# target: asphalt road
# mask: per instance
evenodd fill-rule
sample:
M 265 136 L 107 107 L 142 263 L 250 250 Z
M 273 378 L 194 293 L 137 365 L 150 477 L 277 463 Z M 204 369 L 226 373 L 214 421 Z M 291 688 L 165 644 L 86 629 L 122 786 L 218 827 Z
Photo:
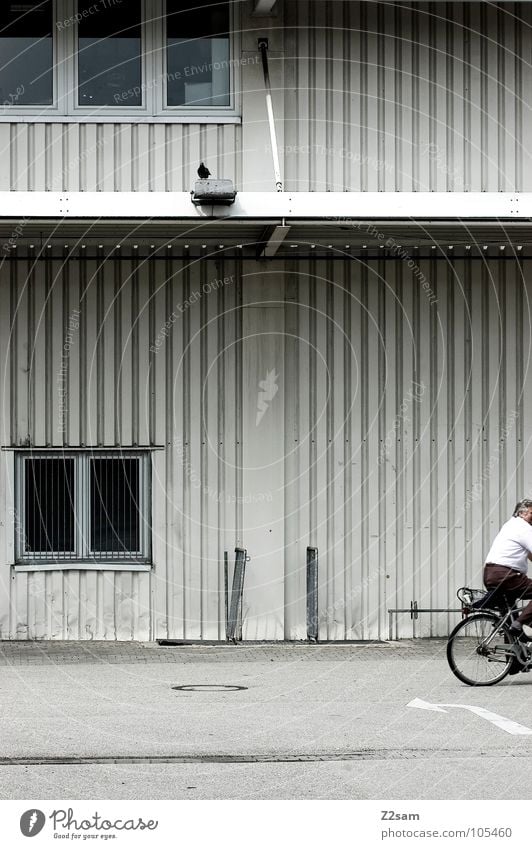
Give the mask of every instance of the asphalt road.
M 74 646 L 7 647 L 0 659 L 0 799 L 59 799 L 528 799 L 532 759 L 532 674 L 515 676 L 492 688 L 470 689 L 453 677 L 445 661 L 443 640 L 391 644 L 311 647 L 283 646 L 160 649 L 151 645 L 111 648 L 91 644 L 90 656 Z M 438 712 L 408 706 L 415 698 L 434 704 L 451 704 L 482 708 L 530 729 L 530 734 L 513 734 L 466 708 L 454 707 Z M 246 689 L 212 690 L 208 688 L 227 685 Z M 174 686 L 200 687 L 194 690 L 174 690 Z

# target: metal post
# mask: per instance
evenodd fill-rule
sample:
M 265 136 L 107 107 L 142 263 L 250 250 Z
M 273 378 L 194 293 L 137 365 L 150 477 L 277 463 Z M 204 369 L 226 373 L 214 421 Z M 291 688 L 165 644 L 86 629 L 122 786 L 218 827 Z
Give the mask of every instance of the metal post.
M 266 91 L 266 104 L 268 116 L 271 144 L 276 186 L 278 192 L 283 192 L 283 186 L 281 177 L 277 142 L 274 117 L 267 55 L 268 45 L 268 38 L 258 38 L 258 46 L 261 53 L 265 87 Z
M 307 639 L 311 642 L 318 642 L 318 549 L 313 547 L 307 547 Z
M 242 641 L 243 619 L 243 594 L 245 570 L 245 563 L 251 559 L 247 554 L 247 550 L 242 550 L 242 578 L 240 582 L 238 613 L 236 637 L 238 641 Z M 238 552 L 237 557 L 238 559 Z
M 242 582 L 241 582 L 239 599 L 238 608 L 238 613 L 236 635 L 236 641 L 240 642 L 242 641 L 243 619 L 243 590 L 244 580 L 242 576 Z
M 225 617 L 225 636 L 228 640 L 228 617 L 229 611 L 228 588 L 228 552 L 224 550 L 224 595 Z
M 237 628 L 240 640 L 242 634 L 241 627 L 241 614 L 245 568 L 247 556 L 246 550 L 239 548 L 235 549 L 236 556 L 232 588 L 227 639 L 237 642 Z M 238 628 L 239 616 L 240 611 L 240 626 Z

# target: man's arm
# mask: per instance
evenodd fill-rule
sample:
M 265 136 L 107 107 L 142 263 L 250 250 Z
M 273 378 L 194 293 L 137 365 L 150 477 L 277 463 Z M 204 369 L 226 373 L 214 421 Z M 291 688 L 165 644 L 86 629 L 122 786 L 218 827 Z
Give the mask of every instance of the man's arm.
M 532 526 L 525 522 L 522 522 L 517 533 L 515 538 L 517 542 L 519 542 L 527 552 L 527 558 L 532 561 Z

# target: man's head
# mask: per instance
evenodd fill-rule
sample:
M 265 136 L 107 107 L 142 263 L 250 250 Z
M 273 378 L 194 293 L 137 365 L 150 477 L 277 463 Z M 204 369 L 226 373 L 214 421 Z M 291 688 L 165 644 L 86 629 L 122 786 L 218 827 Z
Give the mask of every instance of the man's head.
M 513 516 L 522 518 L 530 524 L 532 525 L 532 500 L 528 499 L 523 499 L 518 502 L 514 510 Z

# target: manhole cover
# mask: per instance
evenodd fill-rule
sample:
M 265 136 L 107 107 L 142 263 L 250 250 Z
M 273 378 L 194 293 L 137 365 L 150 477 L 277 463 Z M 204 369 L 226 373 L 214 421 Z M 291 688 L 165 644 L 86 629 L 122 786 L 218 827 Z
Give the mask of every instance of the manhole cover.
M 172 689 L 187 692 L 205 692 L 236 691 L 247 690 L 248 688 L 244 686 L 238 685 L 212 684 L 191 684 L 187 685 L 183 685 L 173 686 Z

